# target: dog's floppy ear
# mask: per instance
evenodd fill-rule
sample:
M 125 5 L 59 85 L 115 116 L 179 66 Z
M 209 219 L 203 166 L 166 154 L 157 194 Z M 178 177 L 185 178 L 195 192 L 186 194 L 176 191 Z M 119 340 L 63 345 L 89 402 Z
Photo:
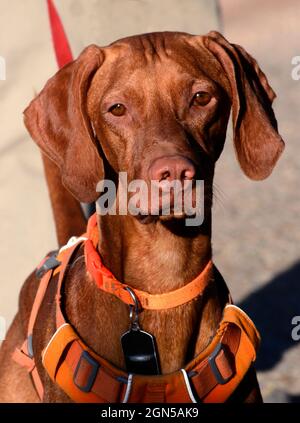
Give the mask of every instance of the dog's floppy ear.
M 96 185 L 103 177 L 103 163 L 96 146 L 96 142 L 91 123 L 87 114 L 87 93 L 93 76 L 103 61 L 103 56 L 100 48 L 92 44 L 84 50 L 78 58 L 58 71 L 47 83 L 42 91 L 30 104 L 24 112 L 24 120 L 27 128 L 32 137 L 46 155 L 57 164 L 60 169 L 63 183 L 66 187 L 80 202 L 94 202 L 98 196 L 96 192 Z
M 203 37 L 204 45 L 214 56 L 222 66 L 229 82 L 231 93 L 234 143 L 239 163 L 245 174 L 252 179 L 257 180 L 266 178 L 271 172 L 284 148 L 284 143 L 277 130 L 277 122 L 272 107 L 272 103 L 275 97 L 275 93 L 269 85 L 266 77 L 259 67 L 257 63 L 242 47 L 228 42 L 220 33 L 214 31 Z

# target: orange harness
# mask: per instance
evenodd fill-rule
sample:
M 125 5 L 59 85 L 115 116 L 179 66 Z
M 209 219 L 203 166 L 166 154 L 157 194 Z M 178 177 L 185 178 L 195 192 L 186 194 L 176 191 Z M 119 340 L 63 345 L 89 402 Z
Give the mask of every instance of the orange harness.
M 102 263 L 96 248 L 98 241 L 98 233 L 95 215 L 90 218 L 86 234 L 79 238 L 71 239 L 67 245 L 61 249 L 53 265 L 42 277 L 36 296 L 29 321 L 27 338 L 20 349 L 16 349 L 13 355 L 13 359 L 29 370 L 41 401 L 43 397 L 43 386 L 35 364 L 34 353 L 32 346 L 32 335 L 37 315 L 52 277 L 58 273 L 56 300 L 56 331 L 42 352 L 42 363 L 50 377 L 73 401 L 89 403 L 140 402 L 172 403 L 197 402 L 225 402 L 235 390 L 256 358 L 256 352 L 261 339 L 251 319 L 238 307 L 229 303 L 224 309 L 223 317 L 216 334 L 208 346 L 184 368 L 170 374 L 149 376 L 129 374 L 117 368 L 97 354 L 83 342 L 70 324 L 66 321 L 61 308 L 61 293 L 67 267 L 71 262 L 79 246 L 84 242 L 85 256 L 87 269 L 100 289 L 116 296 L 126 303 L 134 306 L 134 301 L 126 289 L 127 285 L 120 283 Z M 143 291 L 132 289 L 143 308 L 155 310 L 175 307 L 191 300 L 201 294 L 211 277 L 213 265 L 210 261 L 206 267 L 197 278 L 183 287 L 169 293 L 153 295 Z

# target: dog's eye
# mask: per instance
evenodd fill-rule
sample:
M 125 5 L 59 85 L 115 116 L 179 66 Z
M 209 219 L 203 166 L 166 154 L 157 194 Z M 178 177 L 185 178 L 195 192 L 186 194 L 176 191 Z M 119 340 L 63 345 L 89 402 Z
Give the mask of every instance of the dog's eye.
M 197 91 L 192 100 L 191 105 L 199 106 L 203 106 L 207 105 L 210 101 L 212 97 L 208 92 L 203 91 L 199 91 L 198 93 Z
M 123 116 L 125 114 L 126 110 L 125 106 L 122 104 L 118 103 L 113 105 L 109 108 L 109 112 L 113 114 L 115 116 Z

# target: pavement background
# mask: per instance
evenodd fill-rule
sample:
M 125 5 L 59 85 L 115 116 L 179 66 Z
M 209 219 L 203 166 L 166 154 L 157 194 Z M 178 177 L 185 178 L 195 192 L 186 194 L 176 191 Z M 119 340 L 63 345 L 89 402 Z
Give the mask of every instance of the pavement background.
M 225 150 L 218 163 L 215 182 L 214 231 L 213 238 L 215 261 L 229 285 L 235 301 L 249 313 L 263 333 L 263 341 L 257 364 L 259 379 L 265 401 L 284 402 L 300 402 L 300 368 L 299 364 L 300 344 L 291 339 L 292 317 L 300 314 L 300 234 L 298 220 L 300 207 L 299 188 L 299 161 L 300 145 L 298 138 L 300 127 L 299 112 L 300 82 L 291 78 L 291 58 L 300 54 L 299 38 L 300 4 L 297 0 L 237 0 L 220 0 L 218 9 L 215 1 L 209 0 L 125 0 L 62 0 L 56 3 L 63 20 L 75 57 L 88 43 L 95 42 L 103 45 L 125 35 L 163 29 L 183 30 L 193 33 L 202 33 L 222 27 L 225 36 L 232 42 L 240 44 L 257 59 L 278 96 L 275 106 L 280 131 L 286 143 L 286 149 L 272 176 L 264 182 L 252 182 L 243 175 L 235 159 L 229 130 Z M 0 283 L 0 314 L 8 325 L 16 311 L 19 290 L 24 280 L 45 253 L 56 246 L 50 207 L 38 150 L 25 131 L 22 122 L 22 110 L 56 70 L 46 9 L 44 1 L 29 0 L 25 2 L 0 0 L 0 55 L 6 59 L 7 81 L 0 81 L 0 164 L 0 208 L 2 241 L 0 245 L 1 268 Z M 221 11 L 221 25 L 218 19 L 218 11 Z
M 220 0 L 224 35 L 231 41 L 242 45 L 249 53 L 255 57 L 267 76 L 271 85 L 277 94 L 274 106 L 280 132 L 286 143 L 286 148 L 271 177 L 262 182 L 252 182 L 241 173 L 234 156 L 231 131 L 229 131 L 226 147 L 217 167 L 214 218 L 214 244 L 215 260 L 231 289 L 235 301 L 245 309 L 254 320 L 263 335 L 262 344 L 256 367 L 259 369 L 259 380 L 265 401 L 284 402 L 291 401 L 300 402 L 300 343 L 291 339 L 292 317 L 300 314 L 300 236 L 299 223 L 300 201 L 299 191 L 300 171 L 299 161 L 300 155 L 299 133 L 300 129 L 299 109 L 300 105 L 300 82 L 292 79 L 292 57 L 300 55 L 299 35 L 300 3 L 295 0 L 282 1 L 278 0 Z

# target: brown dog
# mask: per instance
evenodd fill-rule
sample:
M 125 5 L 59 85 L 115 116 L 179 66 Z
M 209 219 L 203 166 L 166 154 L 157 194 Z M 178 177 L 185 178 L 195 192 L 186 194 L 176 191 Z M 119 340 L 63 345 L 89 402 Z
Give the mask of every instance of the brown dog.
M 212 184 L 215 164 L 222 151 L 231 106 L 232 112 L 235 148 L 240 165 L 246 175 L 255 180 L 263 179 L 270 174 L 284 147 L 284 143 L 278 133 L 276 121 L 271 105 L 275 96 L 258 64 L 239 46 L 229 43 L 218 33 L 212 32 L 205 36 L 194 36 L 182 33 L 155 33 L 122 39 L 103 49 L 93 45 L 85 49 L 78 59 L 66 66 L 50 79 L 41 93 L 25 111 L 25 123 L 30 133 L 41 149 L 60 169 L 64 186 L 81 202 L 92 202 L 97 200 L 96 184 L 104 178 L 116 181 L 119 171 L 127 171 L 129 181 L 141 178 L 149 184 L 150 180 L 179 179 L 203 179 L 205 184 L 205 217 L 202 225 L 192 229 L 185 226 L 182 218 L 147 216 L 102 216 L 98 218 L 100 235 L 98 249 L 105 264 L 119 280 L 135 288 L 153 293 L 168 292 L 184 285 L 202 271 L 211 256 L 211 224 Z M 215 279 L 202 296 L 180 307 L 159 311 L 144 310 L 140 318 L 141 327 L 156 337 L 162 373 L 172 372 L 182 367 L 207 345 L 217 329 L 226 300 L 223 290 Z M 86 271 L 81 250 L 76 260 L 69 270 L 65 284 L 65 314 L 78 333 L 93 350 L 119 368 L 125 367 L 119 338 L 129 327 L 128 307 L 116 298 L 97 289 Z M 0 352 L 0 401 L 39 401 L 32 383 L 26 371 L 11 360 L 11 353 L 25 340 L 29 316 L 39 281 L 33 273 L 25 283 L 20 296 L 20 307 Z M 41 363 L 41 353 L 52 335 L 55 309 L 51 288 L 42 305 L 33 333 L 33 349 L 45 391 L 44 402 L 69 401 L 67 395 L 50 380 Z M 257 401 L 261 399 L 254 371 L 251 369 L 231 399 L 237 401 Z M 75 232 L 81 231 L 82 221 L 77 208 Z M 51 187 L 53 203 L 60 197 Z M 59 240 L 63 240 L 68 231 L 65 227 L 63 236 L 58 229 Z M 60 227 L 68 225 L 66 218 Z M 47 179 L 51 186 L 51 173 Z M 72 211 L 63 211 L 65 216 Z

